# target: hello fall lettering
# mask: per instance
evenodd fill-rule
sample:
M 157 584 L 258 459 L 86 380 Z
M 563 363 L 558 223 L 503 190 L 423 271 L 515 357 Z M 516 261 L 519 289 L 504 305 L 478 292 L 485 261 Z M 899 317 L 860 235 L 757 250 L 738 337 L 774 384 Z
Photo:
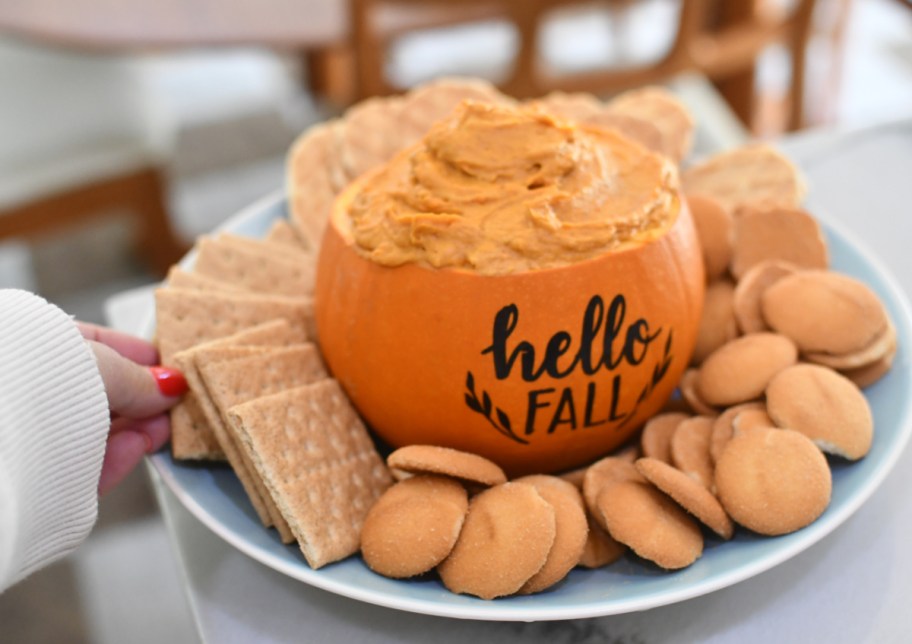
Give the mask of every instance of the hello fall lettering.
M 634 413 L 635 409 L 621 409 L 624 381 L 621 373 L 615 373 L 624 363 L 635 368 L 645 360 L 651 345 L 662 335 L 662 328 L 651 331 L 648 321 L 642 318 L 628 322 L 626 301 L 623 295 L 617 294 L 606 308 L 601 296 L 595 295 L 589 301 L 583 313 L 578 342 L 569 331 L 557 330 L 543 347 L 514 336 L 520 321 L 520 312 L 515 303 L 505 306 L 494 316 L 491 344 L 481 351 L 482 355 L 490 356 L 493 373 L 499 381 L 517 377 L 530 384 L 521 432 L 517 432 L 508 412 L 495 406 L 486 391 L 479 398 L 474 391 L 474 377 L 468 373 L 466 402 L 470 408 L 485 415 L 497 430 L 522 443 L 529 442 L 521 437 L 535 433 L 537 429 L 552 433 L 560 429 L 575 429 L 622 422 Z M 533 386 L 543 375 L 559 381 L 578 370 L 592 377 L 605 370 L 614 374 L 610 379 L 593 378 L 588 381 L 584 390 L 557 386 Z M 670 347 L 670 336 L 666 344 L 666 353 Z

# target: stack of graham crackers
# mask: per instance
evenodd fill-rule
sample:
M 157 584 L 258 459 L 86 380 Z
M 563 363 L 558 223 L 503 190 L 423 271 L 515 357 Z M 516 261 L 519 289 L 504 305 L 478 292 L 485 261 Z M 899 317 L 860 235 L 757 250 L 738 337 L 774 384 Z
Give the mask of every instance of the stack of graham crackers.
M 275 527 L 284 543 L 298 542 L 307 561 L 314 569 L 358 551 L 362 521 L 376 498 L 391 484 L 391 477 L 361 421 L 336 381 L 329 377 L 316 346 L 308 340 L 314 336 L 312 298 L 316 256 L 285 220 L 278 220 L 263 241 L 226 234 L 199 239 L 193 273 L 174 267 L 165 286 L 156 292 L 157 340 L 163 364 L 180 367 L 190 384 L 190 392 L 172 412 L 172 452 L 175 459 L 226 460 L 235 471 L 264 527 Z

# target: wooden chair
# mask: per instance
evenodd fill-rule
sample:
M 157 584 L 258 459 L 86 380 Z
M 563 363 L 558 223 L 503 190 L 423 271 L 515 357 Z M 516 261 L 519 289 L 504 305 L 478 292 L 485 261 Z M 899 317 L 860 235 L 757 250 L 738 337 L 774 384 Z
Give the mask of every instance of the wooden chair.
M 160 276 L 186 251 L 173 232 L 165 203 L 165 188 L 160 169 L 161 157 L 152 139 L 145 117 L 142 91 L 129 64 L 116 58 L 56 51 L 5 39 L 0 43 L 0 80 L 4 87 L 0 113 L 0 238 L 34 239 L 52 232 L 64 232 L 99 217 L 128 214 L 136 218 L 138 224 L 135 235 L 137 254 Z
M 577 0 L 467 0 L 457 3 L 444 0 L 351 0 L 351 45 L 354 61 L 355 96 L 359 98 L 396 92 L 385 74 L 386 51 L 390 41 L 405 31 L 384 29 L 376 23 L 375 16 L 385 7 L 450 7 L 450 23 L 469 22 L 464 12 L 471 7 L 485 6 L 488 16 L 510 20 L 518 31 L 520 44 L 511 76 L 500 85 L 502 90 L 519 98 L 543 95 L 553 90 L 582 91 L 605 94 L 665 80 L 682 72 L 697 71 L 718 83 L 722 92 L 745 122 L 750 124 L 752 119 L 754 68 L 759 54 L 772 43 L 782 43 L 792 55 L 788 127 L 793 130 L 801 126 L 804 107 L 805 57 L 816 0 L 798 0 L 790 14 L 782 15 L 763 10 L 756 0 L 729 2 L 725 0 L 681 0 L 677 31 L 672 45 L 664 57 L 646 66 L 621 69 L 604 69 L 559 75 L 550 74 L 541 61 L 538 50 L 538 36 L 541 26 L 555 7 L 581 3 Z M 613 0 L 613 4 L 628 5 L 630 0 Z

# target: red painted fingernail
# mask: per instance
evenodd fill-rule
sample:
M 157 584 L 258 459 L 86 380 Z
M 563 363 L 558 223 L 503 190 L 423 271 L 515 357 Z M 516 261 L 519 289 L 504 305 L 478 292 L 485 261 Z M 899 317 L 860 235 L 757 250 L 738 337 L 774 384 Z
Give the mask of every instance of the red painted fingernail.
M 164 396 L 177 397 L 183 395 L 188 389 L 188 385 L 184 376 L 179 370 L 167 367 L 155 366 L 149 369 L 156 381 L 160 391 Z

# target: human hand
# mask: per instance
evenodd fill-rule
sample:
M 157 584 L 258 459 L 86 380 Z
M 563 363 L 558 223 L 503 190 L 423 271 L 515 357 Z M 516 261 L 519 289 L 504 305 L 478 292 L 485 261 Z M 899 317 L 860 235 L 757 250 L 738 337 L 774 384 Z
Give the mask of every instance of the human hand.
M 181 396 L 188 388 L 182 373 L 174 369 L 158 366 L 159 354 L 153 345 L 141 339 L 100 326 L 77 322 L 77 326 L 94 353 L 104 385 L 111 413 L 111 424 L 99 484 L 99 493 L 103 495 L 114 487 L 132 471 L 145 455 L 157 451 L 166 443 L 170 435 L 170 423 L 166 411 L 179 401 Z

